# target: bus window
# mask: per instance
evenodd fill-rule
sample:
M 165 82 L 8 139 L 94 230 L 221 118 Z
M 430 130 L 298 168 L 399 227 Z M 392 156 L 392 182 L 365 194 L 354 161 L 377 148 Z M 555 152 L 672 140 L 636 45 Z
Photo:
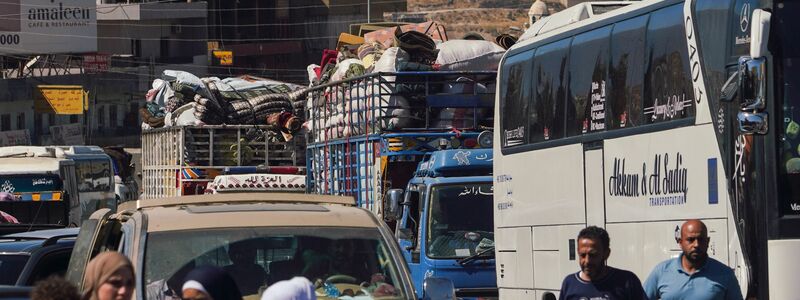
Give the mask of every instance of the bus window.
M 646 124 L 680 119 L 692 116 L 694 112 L 694 94 L 690 78 L 689 65 L 683 20 L 683 5 L 674 5 L 656 11 L 652 13 L 648 27 L 646 47 L 647 54 L 644 91 L 644 112 Z
M 94 183 L 95 190 L 100 191 L 110 191 L 112 188 L 111 176 L 112 168 L 109 160 L 94 160 L 91 162 L 92 166 L 92 171 Z
M 566 126 L 567 136 L 573 136 L 592 132 L 605 130 L 607 70 L 608 63 L 610 27 L 604 27 L 574 36 L 570 53 L 569 66 L 569 98 L 566 104 L 567 122 Z
M 503 74 L 508 74 L 502 79 L 502 87 L 500 104 L 502 113 L 503 143 L 504 148 L 523 144 L 527 142 L 527 136 L 525 133 L 527 108 L 530 96 L 530 61 L 533 50 L 525 53 L 519 54 L 508 58 L 503 68 Z
M 646 15 L 618 23 L 614 26 L 611 45 L 611 64 L 609 72 L 609 103 L 607 107 L 608 123 L 610 129 L 633 127 L 641 124 L 644 63 L 645 35 L 648 16 Z
M 79 192 L 111 191 L 111 168 L 109 160 L 90 160 L 82 159 L 80 160 L 76 160 L 76 168 L 78 176 L 78 186 Z
M 564 117 L 567 88 L 567 60 L 571 39 L 564 39 L 538 48 L 534 60 L 534 75 L 535 89 L 533 103 L 529 110 L 529 135 L 532 142 L 558 139 L 564 136 Z

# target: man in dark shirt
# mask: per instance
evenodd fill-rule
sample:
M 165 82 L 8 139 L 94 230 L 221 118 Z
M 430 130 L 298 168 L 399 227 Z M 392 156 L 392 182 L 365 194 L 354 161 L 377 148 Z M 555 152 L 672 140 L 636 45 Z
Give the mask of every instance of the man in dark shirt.
M 647 299 L 639 279 L 632 272 L 607 266 L 606 262 L 610 255 L 610 239 L 608 233 L 602 227 L 590 226 L 580 231 L 577 239 L 580 271 L 576 273 L 568 275 L 563 281 L 558 300 L 642 300 Z

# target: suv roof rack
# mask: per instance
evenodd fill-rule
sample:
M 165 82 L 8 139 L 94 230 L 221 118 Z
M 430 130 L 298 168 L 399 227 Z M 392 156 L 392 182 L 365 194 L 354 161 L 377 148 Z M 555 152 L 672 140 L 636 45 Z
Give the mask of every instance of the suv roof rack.
M 59 235 L 48 238 L 42 243 L 42 247 L 44 247 L 56 244 L 59 240 L 69 238 L 76 238 L 78 234 L 66 234 L 64 235 Z
M 326 204 L 336 204 L 350 206 L 355 206 L 355 201 L 352 197 L 310 194 L 286 193 L 268 193 L 235 193 L 215 194 L 180 196 L 167 198 L 149 199 L 145 199 L 125 202 L 119 205 L 118 211 L 135 210 L 143 208 L 158 207 L 165 207 L 187 205 L 233 204 L 246 203 L 303 203 Z

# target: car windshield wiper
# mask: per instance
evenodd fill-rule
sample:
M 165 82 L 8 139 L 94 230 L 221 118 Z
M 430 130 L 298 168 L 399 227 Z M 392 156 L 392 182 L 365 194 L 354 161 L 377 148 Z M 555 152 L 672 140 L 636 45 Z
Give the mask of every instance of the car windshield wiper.
M 495 257 L 495 252 L 494 254 L 495 247 L 493 246 L 477 253 L 473 255 L 457 260 L 458 263 L 463 266 L 479 258 L 483 258 L 484 257 L 488 258 L 492 257 L 491 258 Z

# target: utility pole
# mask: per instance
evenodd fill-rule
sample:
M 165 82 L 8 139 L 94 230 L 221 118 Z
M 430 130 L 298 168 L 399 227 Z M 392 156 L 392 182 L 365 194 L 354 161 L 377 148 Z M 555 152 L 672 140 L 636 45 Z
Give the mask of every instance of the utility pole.
M 369 0 L 367 0 L 367 23 L 371 23 L 370 19 L 371 11 L 371 1 Z

